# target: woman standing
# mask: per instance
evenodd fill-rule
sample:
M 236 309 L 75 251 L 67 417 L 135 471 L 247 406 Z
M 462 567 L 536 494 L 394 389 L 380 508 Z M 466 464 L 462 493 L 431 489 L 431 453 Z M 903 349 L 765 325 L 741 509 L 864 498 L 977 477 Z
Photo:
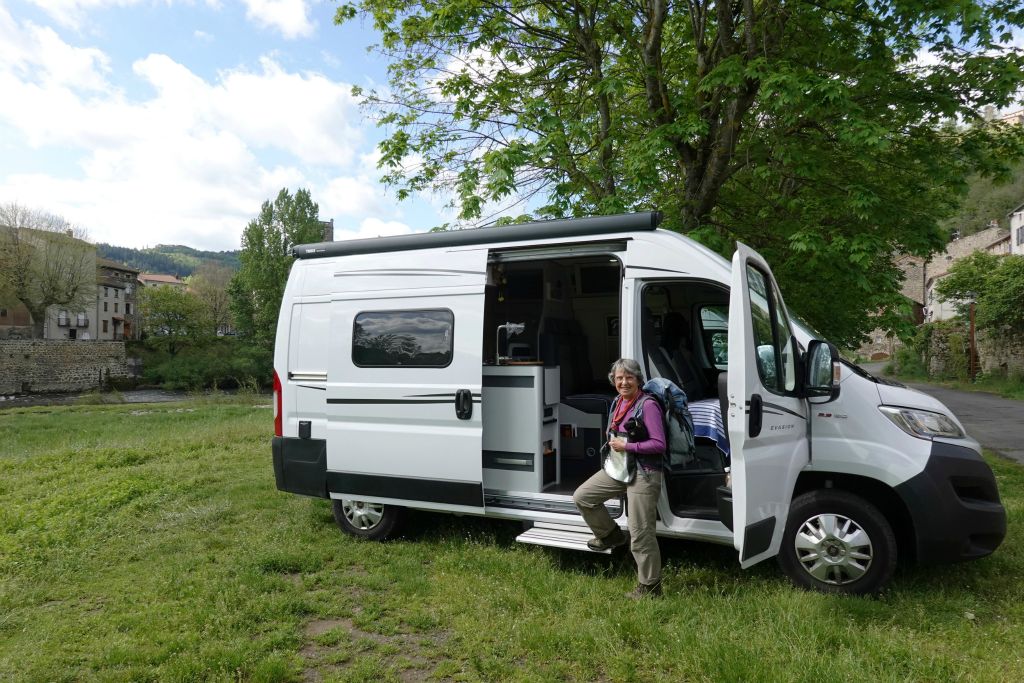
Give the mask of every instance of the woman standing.
M 618 394 L 612 405 L 609 418 L 608 448 L 636 461 L 636 473 L 628 483 L 614 479 L 602 468 L 575 491 L 573 499 L 582 516 L 596 536 L 587 543 L 590 548 L 598 551 L 618 547 L 630 540 L 630 548 L 638 569 L 638 586 L 627 595 L 632 598 L 661 595 L 661 557 L 655 531 L 658 501 L 663 482 L 662 463 L 666 444 L 662 411 L 658 401 L 642 392 L 643 374 L 636 360 L 623 358 L 613 362 L 608 377 Z M 623 494 L 627 496 L 629 537 L 624 534 L 607 512 L 603 502 Z M 627 430 L 634 436 L 627 438 Z

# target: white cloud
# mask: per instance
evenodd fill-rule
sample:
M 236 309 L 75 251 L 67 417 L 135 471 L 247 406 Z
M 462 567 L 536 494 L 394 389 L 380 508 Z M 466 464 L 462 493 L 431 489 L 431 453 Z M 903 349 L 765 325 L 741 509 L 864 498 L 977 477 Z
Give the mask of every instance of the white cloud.
M 81 27 L 87 13 L 94 10 L 111 7 L 124 7 L 138 4 L 142 0 L 28 0 L 28 2 L 40 8 L 61 25 L 76 29 Z
M 215 37 L 211 34 L 205 31 L 197 29 L 193 33 L 193 37 L 200 41 L 209 43 L 214 41 Z
M 361 221 L 357 229 L 344 229 L 344 222 L 335 221 L 335 241 L 411 234 L 413 230 L 404 223 L 397 221 L 386 221 L 372 216 Z
M 312 35 L 316 29 L 316 22 L 311 20 L 308 0 L 242 0 L 242 4 L 246 7 L 246 18 L 260 26 L 277 30 L 287 39 L 303 38 Z M 81 29 L 85 23 L 87 15 L 92 11 L 113 7 L 126 7 L 142 3 L 144 0 L 26 0 L 45 12 L 59 24 L 70 28 Z M 205 0 L 205 4 L 214 9 L 220 9 L 222 4 L 221 0 Z M 163 0 L 166 4 L 171 5 L 183 0 Z M 184 3 L 191 4 L 191 0 L 184 0 Z
M 133 63 L 132 75 L 152 89 L 150 96 L 131 98 L 115 83 L 109 58 L 100 50 L 66 44 L 52 29 L 16 21 L 0 5 L 0 130 L 14 133 L 0 144 L 17 159 L 38 150 L 58 150 L 78 164 L 48 173 L 14 171 L 0 177 L 0 201 L 13 201 L 59 213 L 88 229 L 92 239 L 130 247 L 176 241 L 211 250 L 237 248 L 243 228 L 266 199 L 274 197 L 281 188 L 309 188 L 325 219 L 335 217 L 360 227 L 351 235 L 405 234 L 410 228 L 394 220 L 399 214 L 392 201 L 385 201 L 373 164 L 376 158 L 361 128 L 358 109 L 348 86 L 317 73 L 288 72 L 272 59 L 263 58 L 256 69 L 226 69 L 207 81 L 167 55 L 152 54 Z
M 279 30 L 285 38 L 292 39 L 310 36 L 315 31 L 316 25 L 309 17 L 309 7 L 305 0 L 242 0 L 247 9 L 246 15 L 249 19 L 262 26 L 275 28 Z

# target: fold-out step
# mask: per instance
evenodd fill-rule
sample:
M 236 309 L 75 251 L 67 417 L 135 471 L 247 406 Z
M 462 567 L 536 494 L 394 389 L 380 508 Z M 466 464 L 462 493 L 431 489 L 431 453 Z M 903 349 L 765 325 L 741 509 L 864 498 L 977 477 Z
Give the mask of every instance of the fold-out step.
M 536 522 L 532 528 L 519 535 L 516 539 L 519 542 L 530 544 L 606 554 L 610 554 L 611 550 L 595 551 L 587 546 L 587 541 L 593 538 L 593 534 L 587 527 L 581 526 L 541 522 Z

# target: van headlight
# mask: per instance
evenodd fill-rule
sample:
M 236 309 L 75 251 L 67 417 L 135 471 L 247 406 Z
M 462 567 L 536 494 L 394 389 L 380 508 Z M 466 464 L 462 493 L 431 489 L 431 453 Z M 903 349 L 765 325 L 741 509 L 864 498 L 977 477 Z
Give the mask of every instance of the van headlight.
M 962 438 L 965 436 L 962 430 L 948 415 L 924 410 L 898 407 L 880 406 L 879 410 L 895 424 L 909 434 L 918 438 L 931 439 L 935 437 Z

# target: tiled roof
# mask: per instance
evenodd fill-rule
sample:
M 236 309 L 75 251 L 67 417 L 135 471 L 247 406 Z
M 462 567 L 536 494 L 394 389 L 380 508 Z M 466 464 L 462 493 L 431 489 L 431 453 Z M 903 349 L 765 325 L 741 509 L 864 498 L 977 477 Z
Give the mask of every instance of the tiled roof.
M 186 284 L 176 276 L 167 274 L 140 273 L 139 280 L 143 282 L 149 282 L 181 285 Z

